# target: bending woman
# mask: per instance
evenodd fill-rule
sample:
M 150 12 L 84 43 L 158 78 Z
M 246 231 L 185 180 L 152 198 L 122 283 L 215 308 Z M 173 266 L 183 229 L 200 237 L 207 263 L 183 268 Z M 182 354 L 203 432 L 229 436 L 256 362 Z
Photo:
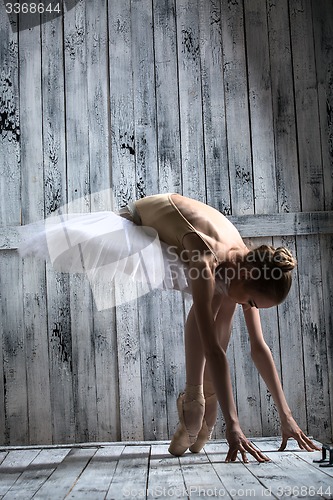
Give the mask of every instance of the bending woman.
M 186 378 L 186 392 L 178 397 L 177 403 L 180 423 L 168 450 L 175 455 L 182 455 L 189 447 L 192 452 L 199 452 L 209 438 L 216 419 L 217 400 L 220 404 L 226 424 L 226 435 L 229 445 L 226 461 L 235 461 L 239 451 L 245 462 L 247 451 L 259 461 L 266 461 L 266 457 L 247 440 L 242 431 L 237 416 L 226 353 L 231 331 L 232 321 L 237 303 L 242 305 L 251 345 L 251 357 L 271 393 L 280 415 L 282 432 L 281 451 L 285 448 L 288 438 L 294 437 L 301 448 L 310 451 L 318 448 L 306 437 L 293 418 L 285 398 L 275 365 L 270 350 L 263 337 L 258 309 L 272 307 L 282 302 L 288 294 L 291 284 L 291 272 L 296 263 L 288 249 L 262 246 L 254 250 L 248 250 L 237 230 L 226 217 L 216 210 L 198 201 L 176 194 L 149 196 L 137 201 L 135 207 L 143 225 L 153 227 L 158 233 L 160 239 L 170 246 L 174 247 L 181 259 L 187 263 L 193 305 L 187 318 L 185 330 Z
M 217 401 L 221 407 L 226 425 L 226 435 L 229 445 L 226 461 L 234 461 L 240 451 L 243 461 L 247 460 L 246 453 L 250 453 L 259 461 L 269 460 L 247 440 L 240 427 L 233 397 L 231 381 L 226 352 L 230 337 L 232 321 L 237 304 L 242 305 L 251 345 L 251 356 L 272 395 L 281 419 L 282 437 L 281 451 L 290 437 L 295 438 L 301 448 L 311 451 L 318 448 L 306 437 L 293 418 L 285 398 L 271 353 L 263 337 L 258 309 L 272 307 L 282 302 L 288 294 L 291 284 L 291 272 L 296 264 L 288 249 L 263 246 L 251 251 L 247 248 L 237 230 L 226 217 L 216 210 L 201 202 L 176 194 L 161 194 L 147 197 L 134 202 L 131 210 L 123 210 L 118 216 L 112 212 L 84 214 L 69 214 L 67 218 L 63 215 L 46 225 L 46 229 L 21 247 L 21 255 L 49 256 L 56 269 L 69 272 L 87 272 L 94 277 L 100 268 L 102 274 L 112 275 L 117 272 L 134 275 L 140 269 L 134 247 L 142 248 L 140 226 L 148 226 L 154 229 L 163 245 L 163 257 L 166 268 L 170 271 L 170 260 L 166 254 L 176 252 L 178 261 L 175 268 L 180 272 L 163 287 L 183 289 L 188 285 L 193 298 L 193 305 L 187 318 L 185 330 L 186 378 L 185 392 L 179 396 L 177 403 L 180 423 L 170 445 L 169 452 L 177 456 L 183 454 L 188 448 L 193 452 L 199 452 L 210 437 L 216 419 Z M 154 250 L 148 257 L 154 275 Z M 127 235 L 119 238 L 122 228 Z M 151 271 L 144 266 L 143 273 Z M 107 267 L 100 267 L 106 263 L 112 263 Z M 84 267 L 81 261 L 84 254 Z

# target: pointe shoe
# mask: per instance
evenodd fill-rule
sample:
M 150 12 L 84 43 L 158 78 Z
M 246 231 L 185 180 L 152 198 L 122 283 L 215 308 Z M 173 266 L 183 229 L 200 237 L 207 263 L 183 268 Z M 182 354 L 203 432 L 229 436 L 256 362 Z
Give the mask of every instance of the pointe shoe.
M 204 404 L 197 400 L 194 400 L 187 402 L 184 401 L 185 394 L 181 393 L 177 399 L 177 406 L 179 418 L 179 424 L 177 429 L 173 437 L 168 450 L 172 455 L 176 456 L 180 456 L 184 454 L 186 450 L 192 446 L 197 440 L 198 436 L 198 432 L 192 434 L 187 428 L 185 424 L 184 417 L 184 405 L 186 405 L 186 411 L 202 414 L 198 428 L 200 428 L 200 423 L 202 426 L 202 420 L 204 412 Z
M 202 426 L 200 431 L 196 440 L 189 448 L 192 453 L 198 453 L 202 450 L 205 445 L 211 438 L 214 426 L 208 427 L 205 417 L 204 417 Z M 205 416 L 208 410 L 208 413 L 211 407 L 216 414 L 217 403 L 215 394 L 213 394 L 206 398 L 206 401 Z M 216 420 L 216 415 L 215 418 Z

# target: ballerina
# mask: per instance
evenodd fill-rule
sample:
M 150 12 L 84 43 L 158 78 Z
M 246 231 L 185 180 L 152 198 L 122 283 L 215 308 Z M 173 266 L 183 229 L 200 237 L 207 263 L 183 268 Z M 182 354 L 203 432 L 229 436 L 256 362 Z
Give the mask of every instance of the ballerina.
M 293 436 L 301 448 L 310 451 L 319 449 L 303 432 L 295 421 L 286 400 L 270 350 L 264 339 L 260 322 L 259 309 L 276 306 L 286 298 L 292 282 L 291 272 L 297 264 L 290 252 L 284 247 L 275 248 L 265 245 L 250 250 L 245 244 L 236 228 L 224 215 L 204 203 L 176 194 L 159 194 L 140 199 L 118 214 L 95 215 L 97 222 L 86 225 L 82 234 L 80 227 L 80 215 L 46 230 L 49 251 L 55 248 L 59 239 L 59 232 L 66 228 L 66 242 L 72 236 L 72 243 L 64 252 L 58 244 L 54 264 L 61 263 L 62 270 L 77 271 L 82 264 L 82 255 L 87 256 L 85 269 L 95 273 L 108 259 L 112 277 L 119 269 L 119 255 L 124 263 L 120 271 L 139 281 L 144 277 L 150 288 L 171 288 L 188 291 L 192 295 L 193 303 L 185 325 L 185 350 L 186 384 L 185 391 L 176 399 L 180 423 L 170 443 L 169 452 L 179 457 L 188 449 L 195 453 L 199 452 L 210 438 L 216 420 L 217 404 L 221 407 L 226 426 L 226 436 L 229 446 L 226 462 L 235 461 L 239 452 L 246 463 L 248 453 L 260 462 L 270 460 L 245 437 L 240 425 L 233 396 L 230 374 L 226 354 L 231 332 L 232 321 L 237 304 L 241 304 L 250 339 L 252 359 L 272 395 L 280 416 L 282 435 L 281 450 L 285 449 L 287 440 Z M 129 230 L 147 227 L 153 232 L 141 241 L 140 233 L 134 231 L 130 239 L 137 252 L 130 250 L 127 260 L 122 244 L 110 259 L 112 243 L 110 237 L 112 231 L 103 229 L 108 216 L 110 221 L 122 219 L 127 229 L 127 242 Z M 129 263 L 131 258 L 141 252 L 143 247 L 153 247 L 147 256 Z M 36 249 L 40 244 L 36 243 L 20 251 L 22 255 L 37 253 Z M 156 240 L 163 246 L 157 251 Z M 82 215 L 89 219 L 94 214 Z M 71 254 L 80 256 L 73 259 Z

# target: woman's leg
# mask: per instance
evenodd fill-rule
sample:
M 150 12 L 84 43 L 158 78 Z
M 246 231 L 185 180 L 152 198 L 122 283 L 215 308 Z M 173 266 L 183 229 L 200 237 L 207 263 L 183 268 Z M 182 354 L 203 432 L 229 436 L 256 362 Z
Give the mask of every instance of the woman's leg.
M 196 442 L 197 436 L 201 429 L 205 410 L 205 401 L 203 391 L 203 379 L 205 362 L 205 358 L 198 329 L 196 323 L 193 306 L 192 306 L 185 325 L 185 353 L 186 375 L 186 384 L 185 393 L 180 395 L 177 402 L 180 423 L 172 439 L 169 449 L 170 453 L 177 456 L 181 455 L 192 445 Z
M 202 427 L 198 435 L 196 442 L 189 449 L 194 453 L 199 453 L 206 443 L 210 438 L 217 418 L 218 401 L 216 395 L 216 393 L 210 372 L 208 363 L 206 363 L 204 368 L 203 387 L 205 402 L 205 412 Z M 215 297 L 212 305 L 217 329 L 219 330 L 221 347 L 226 351 L 229 343 L 231 328 L 231 321 L 225 321 L 225 316 L 229 317 L 229 314 L 225 315 L 225 310 L 223 310 L 221 298 Z

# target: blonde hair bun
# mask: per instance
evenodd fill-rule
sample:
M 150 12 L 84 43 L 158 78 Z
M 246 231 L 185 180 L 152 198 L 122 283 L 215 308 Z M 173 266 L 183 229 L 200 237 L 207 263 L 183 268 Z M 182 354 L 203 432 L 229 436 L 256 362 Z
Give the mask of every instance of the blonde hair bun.
M 297 265 L 297 261 L 296 261 L 291 253 L 287 248 L 283 247 L 279 247 L 277 248 L 276 248 L 273 255 L 273 259 L 275 266 L 279 268 L 284 272 L 292 271 L 296 266 Z
M 245 260 L 248 263 L 257 266 L 262 266 L 266 265 L 271 269 L 278 268 L 284 273 L 291 271 L 296 267 L 297 263 L 290 251 L 285 247 L 281 247 L 275 248 L 272 246 L 264 244 L 252 250 L 246 255 Z

